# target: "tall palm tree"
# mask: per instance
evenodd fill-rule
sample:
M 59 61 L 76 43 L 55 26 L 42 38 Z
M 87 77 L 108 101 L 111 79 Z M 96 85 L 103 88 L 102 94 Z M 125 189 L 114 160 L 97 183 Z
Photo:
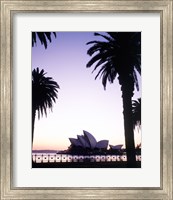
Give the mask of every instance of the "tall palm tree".
M 91 60 L 87 63 L 87 67 L 94 65 L 94 72 L 99 66 L 100 68 L 95 78 L 96 80 L 98 76 L 102 77 L 102 83 L 105 90 L 107 82 L 113 83 L 116 77 L 118 78 L 122 93 L 124 121 L 125 139 L 128 166 L 132 167 L 136 166 L 135 148 L 134 139 L 133 125 L 132 116 L 132 99 L 135 85 L 138 91 L 139 88 L 137 76 L 137 72 L 141 74 L 141 32 L 108 32 L 105 34 L 95 33 L 95 36 L 99 36 L 103 39 L 101 41 L 95 40 L 87 43 L 87 45 L 92 44 L 92 46 L 88 49 L 87 53 L 92 56 Z
M 133 127 L 135 130 L 135 127 L 141 128 L 141 98 L 136 99 L 138 100 L 133 100 L 132 103 L 132 107 L 133 121 Z
M 37 36 L 40 41 L 43 46 L 44 44 L 45 50 L 47 47 L 48 40 L 50 43 L 52 41 L 51 36 L 52 33 L 53 33 L 56 38 L 56 33 L 54 32 L 36 32 L 32 32 L 32 48 L 37 42 Z
M 44 114 L 47 116 L 47 109 L 48 109 L 52 110 L 53 104 L 54 101 L 55 103 L 57 98 L 58 98 L 57 94 L 58 92 L 59 86 L 51 77 L 47 77 L 45 76 L 46 74 L 43 69 L 40 72 L 39 68 L 35 68 L 37 69 L 33 69 L 32 74 L 32 141 L 33 143 L 34 133 L 34 126 L 36 114 L 37 111 L 38 115 L 38 118 L 40 118 L 40 116 Z

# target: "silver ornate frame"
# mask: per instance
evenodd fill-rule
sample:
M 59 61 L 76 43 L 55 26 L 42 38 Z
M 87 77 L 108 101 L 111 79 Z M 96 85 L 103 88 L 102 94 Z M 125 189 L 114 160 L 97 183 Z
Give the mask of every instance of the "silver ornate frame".
M 152 199 L 173 200 L 173 111 L 173 76 L 172 55 L 173 37 L 172 33 L 173 13 L 173 9 L 172 0 L 157 0 L 153 1 L 149 0 L 120 0 L 122 1 L 114 0 L 92 0 L 88 1 L 82 0 L 76 0 L 66 1 L 59 0 L 49 1 L 11 0 L 0 0 L 1 4 L 1 51 L 0 86 L 0 135 L 1 133 L 0 142 L 1 147 L 0 154 L 0 164 L 1 170 L 0 177 L 1 183 L 0 196 L 1 200 L 24 199 L 99 199 Z M 12 84 L 13 76 L 12 72 L 13 67 L 12 58 L 12 26 L 11 26 L 13 17 L 16 12 L 35 12 L 33 11 L 42 12 L 95 12 L 93 11 L 102 12 L 156 12 L 160 13 L 161 21 L 161 75 L 161 103 L 160 107 L 161 115 L 161 128 L 160 126 L 161 134 L 161 186 L 158 188 L 43 188 L 17 188 L 13 187 L 12 162 L 12 157 L 13 131 L 12 127 L 13 121 L 13 108 L 12 103 L 13 95 Z

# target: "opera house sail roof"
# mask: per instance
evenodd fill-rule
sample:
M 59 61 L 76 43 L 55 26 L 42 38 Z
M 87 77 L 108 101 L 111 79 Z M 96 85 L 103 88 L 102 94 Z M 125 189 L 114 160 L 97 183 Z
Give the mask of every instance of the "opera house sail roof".
M 97 142 L 94 136 L 90 133 L 84 130 L 83 129 L 83 134 L 85 135 L 77 135 L 77 138 L 69 138 L 70 141 L 72 146 L 77 147 L 87 148 L 92 149 L 107 149 L 109 141 L 107 140 L 102 140 Z
M 118 145 L 112 146 L 114 145 L 109 145 L 111 149 L 116 150 L 120 150 L 121 149 L 123 145 Z

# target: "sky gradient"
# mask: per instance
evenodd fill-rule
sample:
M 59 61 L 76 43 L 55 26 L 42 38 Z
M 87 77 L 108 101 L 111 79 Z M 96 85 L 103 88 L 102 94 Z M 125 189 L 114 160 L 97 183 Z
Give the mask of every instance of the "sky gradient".
M 92 73 L 93 68 L 86 68 L 86 64 L 92 58 L 86 53 L 90 46 L 85 44 L 88 42 L 94 40 L 100 40 L 103 38 L 94 36 L 93 32 L 58 32 L 56 38 L 52 34 L 52 42 L 48 43 L 48 47 L 46 50 L 39 40 L 37 40 L 37 45 L 32 48 L 32 69 L 38 67 L 45 70 L 47 72 L 47 76 L 51 77 L 59 84 L 60 88 L 57 101 L 53 106 L 53 112 L 49 111 L 47 117 L 43 116 L 39 121 L 36 116 L 34 135 L 33 149 L 38 150 L 44 149 L 59 150 L 67 149 L 70 144 L 68 138 L 83 134 L 83 129 L 93 134 L 97 141 L 104 139 L 109 140 L 109 144 L 113 145 L 124 144 L 124 123 L 123 118 L 122 95 L 117 78 L 112 85 L 108 83 L 105 91 L 100 79 L 95 80 L 96 72 Z M 135 100 L 141 96 L 141 78 L 139 77 L 140 92 L 135 91 L 133 99 Z M 141 133 L 135 132 L 136 144 L 141 143 Z

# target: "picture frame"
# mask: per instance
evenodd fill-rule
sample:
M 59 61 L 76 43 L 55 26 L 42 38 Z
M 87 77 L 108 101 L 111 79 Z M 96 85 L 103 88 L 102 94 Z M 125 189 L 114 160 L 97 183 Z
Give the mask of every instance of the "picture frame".
M 26 1 L 11 1 L 1 0 L 1 63 L 0 78 L 1 95 L 0 99 L 1 121 L 0 120 L 1 128 L 1 137 L 0 141 L 1 147 L 1 154 L 0 158 L 1 164 L 1 189 L 0 198 L 4 200 L 10 199 L 100 199 L 158 199 L 169 200 L 173 199 L 173 167 L 172 163 L 173 159 L 173 124 L 172 109 L 173 98 L 172 94 L 173 90 L 173 81 L 172 77 L 173 73 L 172 58 L 172 22 L 172 12 L 173 8 L 172 4 L 172 0 L 165 1 L 160 0 L 156 1 L 108 1 L 84 1 L 80 0 L 68 1 Z M 66 13 L 71 12 L 75 13 L 88 12 L 94 12 L 101 13 L 105 12 L 132 13 L 160 13 L 161 25 L 161 53 L 160 57 L 161 65 L 161 78 L 160 83 L 161 87 L 160 108 L 160 127 L 161 137 L 160 135 L 161 147 L 160 164 L 161 174 L 160 181 L 161 183 L 159 188 L 154 188 L 150 187 L 146 188 L 141 188 L 133 187 L 129 188 L 125 187 L 121 188 L 117 187 L 110 187 L 101 188 L 97 187 L 93 188 L 87 187 L 72 187 L 68 188 L 62 187 L 57 188 L 51 187 L 47 188 L 33 187 L 13 187 L 13 143 L 15 140 L 13 133 L 14 108 L 13 101 L 13 95 L 15 95 L 15 91 L 13 89 L 13 53 L 14 49 L 13 42 L 12 21 L 15 13 L 28 13 L 37 12 L 43 13 L 62 12 Z

